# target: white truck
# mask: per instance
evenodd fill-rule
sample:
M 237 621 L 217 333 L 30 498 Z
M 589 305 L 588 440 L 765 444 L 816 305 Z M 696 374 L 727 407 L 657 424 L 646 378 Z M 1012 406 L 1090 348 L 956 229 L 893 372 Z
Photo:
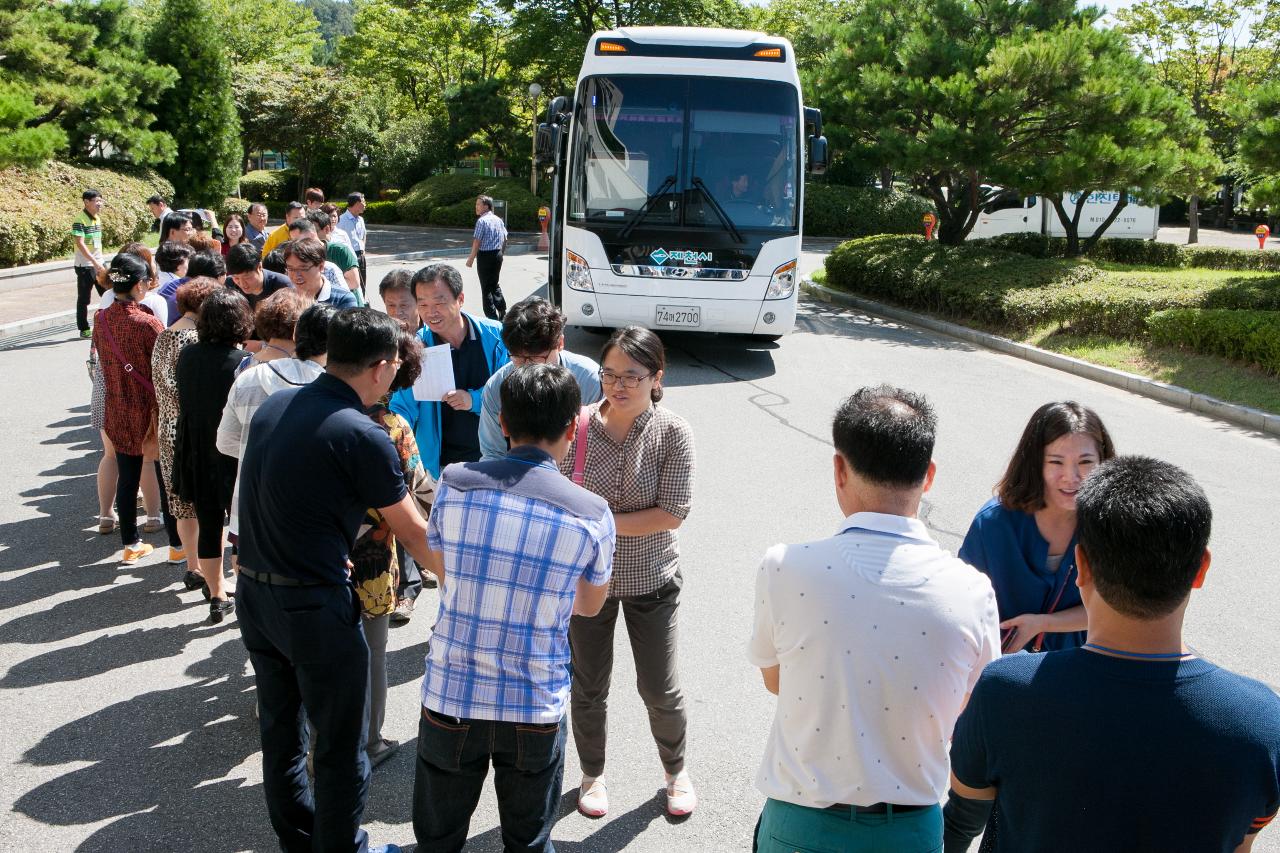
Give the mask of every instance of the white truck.
M 990 238 L 1001 234 L 1030 232 L 1065 238 L 1066 232 L 1053 205 L 1038 195 L 1022 197 L 1011 190 L 983 208 L 968 239 Z M 1159 227 L 1159 206 L 1143 206 L 1131 197 L 1129 202 L 1102 235 L 1108 238 L 1155 240 Z M 1080 220 L 1078 237 L 1082 240 L 1092 237 L 1120 201 L 1120 193 L 1115 191 L 1096 191 L 1083 199 L 1085 208 Z M 1082 195 L 1077 191 L 1063 194 L 1063 205 L 1068 216 L 1073 216 Z

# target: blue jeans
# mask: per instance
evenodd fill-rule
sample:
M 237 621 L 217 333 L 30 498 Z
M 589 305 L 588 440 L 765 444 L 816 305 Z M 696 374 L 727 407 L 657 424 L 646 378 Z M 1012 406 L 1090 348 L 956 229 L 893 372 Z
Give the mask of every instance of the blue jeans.
M 756 832 L 754 849 L 760 853 L 942 853 L 942 819 L 940 806 L 892 814 L 860 814 L 807 807 L 772 799 L 766 801 Z
M 423 709 L 420 723 L 414 791 L 413 821 L 418 853 L 454 853 L 464 848 L 470 821 L 479 799 L 491 760 L 494 768 L 504 853 L 555 853 L 549 834 L 556 818 L 562 782 L 567 729 L 564 718 L 553 724 L 528 724 L 448 717 Z
M 367 795 L 370 767 L 365 753 L 370 659 L 355 591 L 350 585 L 287 587 L 263 584 L 241 574 L 235 601 L 239 627 L 255 673 L 263 756 L 264 789 L 271 822 L 285 853 L 306 853 L 367 851 L 368 837 L 360 825 Z M 303 712 L 315 732 L 314 791 L 306 776 L 307 735 Z

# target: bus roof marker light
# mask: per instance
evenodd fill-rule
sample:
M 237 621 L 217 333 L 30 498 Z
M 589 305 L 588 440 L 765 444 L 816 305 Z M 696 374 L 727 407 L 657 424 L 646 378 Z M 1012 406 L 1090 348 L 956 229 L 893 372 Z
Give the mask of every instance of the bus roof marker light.
M 601 41 L 597 43 L 597 53 L 627 53 L 627 47 L 619 43 L 608 41 Z
M 782 59 L 782 47 L 770 47 L 756 50 L 753 55 L 755 58 L 766 59 Z

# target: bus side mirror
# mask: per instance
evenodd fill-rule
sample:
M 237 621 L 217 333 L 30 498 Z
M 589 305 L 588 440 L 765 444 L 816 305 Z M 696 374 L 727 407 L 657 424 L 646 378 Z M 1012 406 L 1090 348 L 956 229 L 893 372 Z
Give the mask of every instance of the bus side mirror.
M 540 123 L 537 128 L 535 140 L 535 151 L 534 162 L 537 167 L 546 166 L 554 164 L 555 140 L 558 127 L 545 123 Z
M 819 137 L 823 136 L 823 122 L 821 110 L 816 108 L 804 107 L 804 121 L 806 126 L 810 128 L 810 132 L 812 136 Z
M 824 174 L 828 165 L 828 156 L 827 141 L 825 136 L 808 136 L 808 170 L 811 174 L 818 175 Z
M 571 112 L 573 108 L 573 99 L 569 96 L 558 96 L 551 99 L 548 106 L 548 119 L 552 122 L 557 122 L 560 116 L 565 115 Z

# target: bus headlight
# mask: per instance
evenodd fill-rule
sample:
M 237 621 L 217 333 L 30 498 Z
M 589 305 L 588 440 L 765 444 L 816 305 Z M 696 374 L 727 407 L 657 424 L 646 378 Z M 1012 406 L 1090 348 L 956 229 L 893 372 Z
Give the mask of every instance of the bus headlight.
M 797 261 L 793 260 L 776 268 L 773 273 L 764 299 L 787 299 L 793 295 L 795 288 L 795 278 L 797 270 Z
M 566 257 L 565 282 L 570 288 L 581 291 L 594 291 L 590 270 L 586 260 L 572 251 L 566 251 Z

